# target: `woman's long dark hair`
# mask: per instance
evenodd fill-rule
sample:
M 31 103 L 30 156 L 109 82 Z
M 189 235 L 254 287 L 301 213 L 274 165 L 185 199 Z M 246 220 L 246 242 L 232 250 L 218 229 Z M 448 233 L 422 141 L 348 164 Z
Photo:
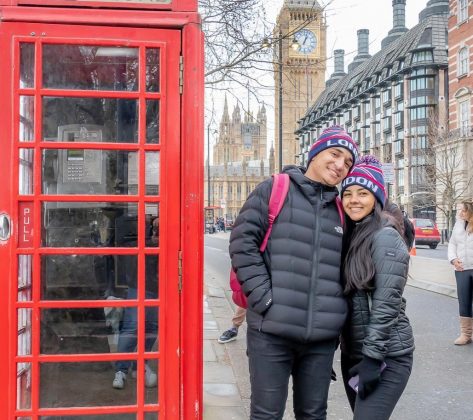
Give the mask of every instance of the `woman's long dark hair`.
M 354 222 L 347 217 L 345 231 L 343 249 L 343 260 L 342 271 L 344 279 L 344 293 L 347 294 L 360 289 L 370 290 L 375 273 L 375 268 L 371 256 L 371 246 L 374 234 L 386 224 L 392 226 L 403 236 L 404 231 L 403 226 L 403 217 L 402 213 L 396 205 L 386 201 L 385 212 L 377 200 L 373 212 L 362 220 L 358 222 Z

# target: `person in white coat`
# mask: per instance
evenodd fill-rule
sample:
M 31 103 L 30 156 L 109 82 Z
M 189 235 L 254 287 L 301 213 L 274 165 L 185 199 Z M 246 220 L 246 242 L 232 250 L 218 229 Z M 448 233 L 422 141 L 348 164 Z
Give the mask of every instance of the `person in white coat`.
M 453 229 L 448 246 L 448 258 L 451 264 L 454 265 L 459 306 L 460 324 L 461 334 L 454 342 L 455 345 L 464 345 L 472 342 L 473 319 L 473 199 L 463 200 L 458 219 Z

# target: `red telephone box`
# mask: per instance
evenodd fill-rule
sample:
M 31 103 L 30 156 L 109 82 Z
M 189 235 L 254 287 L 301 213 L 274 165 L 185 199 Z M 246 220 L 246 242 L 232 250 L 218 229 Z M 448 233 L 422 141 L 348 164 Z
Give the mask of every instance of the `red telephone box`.
M 0 295 L 0 329 L 3 338 L 0 348 L 0 419 L 33 420 L 129 420 L 200 419 L 202 415 L 202 300 L 203 72 L 203 39 L 195 0 L 0 0 L 0 162 L 1 174 L 0 206 L 0 252 L 2 287 Z

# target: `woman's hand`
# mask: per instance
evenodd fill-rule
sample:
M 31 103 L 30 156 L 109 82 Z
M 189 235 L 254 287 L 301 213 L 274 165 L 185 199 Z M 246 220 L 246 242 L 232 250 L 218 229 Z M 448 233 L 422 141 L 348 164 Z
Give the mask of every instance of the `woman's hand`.
M 453 260 L 452 263 L 454 266 L 456 271 L 462 271 L 464 270 L 462 261 L 459 259 L 457 258 Z
M 358 374 L 359 376 L 358 394 L 361 399 L 364 399 L 375 390 L 380 380 L 381 374 L 382 361 L 368 357 L 369 356 L 364 356 L 361 362 L 356 365 L 349 370 L 350 378 Z

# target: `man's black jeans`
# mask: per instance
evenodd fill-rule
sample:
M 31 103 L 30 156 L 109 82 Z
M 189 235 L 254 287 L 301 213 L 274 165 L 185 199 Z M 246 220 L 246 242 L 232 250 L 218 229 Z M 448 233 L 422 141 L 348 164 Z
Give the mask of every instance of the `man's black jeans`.
M 251 420 L 278 420 L 283 418 L 288 392 L 288 383 L 291 373 L 293 377 L 294 401 L 294 412 L 297 420 L 326 420 L 328 391 L 330 384 L 333 359 L 336 346 L 336 339 L 321 342 L 299 343 L 274 335 L 248 328 L 247 335 L 247 352 L 249 359 L 249 364 L 251 387 Z

